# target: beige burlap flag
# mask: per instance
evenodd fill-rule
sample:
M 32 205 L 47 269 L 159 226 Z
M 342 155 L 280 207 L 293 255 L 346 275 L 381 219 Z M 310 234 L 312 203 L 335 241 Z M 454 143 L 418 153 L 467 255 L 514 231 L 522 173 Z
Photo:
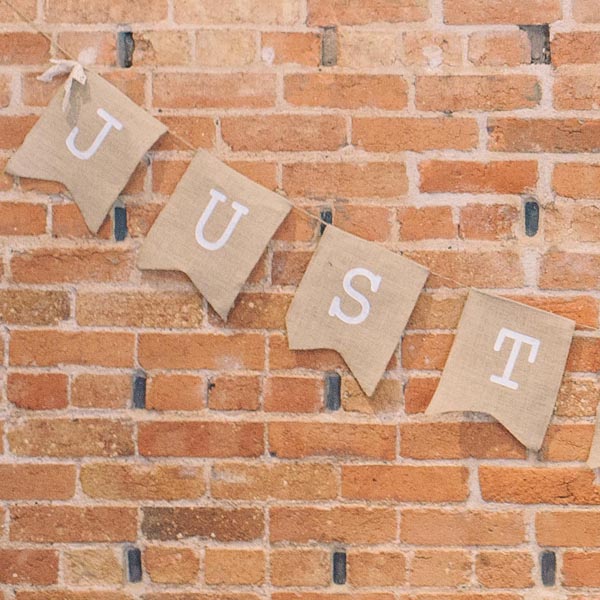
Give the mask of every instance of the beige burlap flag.
M 59 181 L 68 188 L 79 207 L 90 230 L 96 232 L 144 154 L 157 139 L 166 131 L 166 127 L 100 76 L 90 71 L 85 71 L 84 85 L 77 80 L 69 79 L 69 100 L 63 112 L 63 100 L 66 92 L 63 88 L 56 94 L 21 146 L 8 163 L 5 171 L 19 176 Z
M 587 464 L 590 468 L 595 469 L 600 467 L 600 403 L 597 409 L 594 435 L 592 443 L 587 461 Z
M 297 291 L 287 315 L 288 336 L 290 349 L 330 348 L 340 353 L 366 394 L 372 395 L 396 347 L 428 275 L 427 269 L 380 246 L 328 226 Z
M 498 420 L 526 447 L 537 450 L 541 447 L 554 407 L 569 350 L 575 323 L 565 318 L 475 290 L 471 290 L 462 314 L 456 337 L 438 387 L 426 413 L 431 414 L 455 411 L 476 411 L 490 414 Z
M 225 319 L 243 285 L 264 251 L 269 241 L 292 207 L 285 199 L 253 182 L 204 151 L 198 151 L 178 185 L 170 201 L 160 214 L 148 235 L 138 259 L 138 266 L 144 269 L 173 269 L 185 272 L 219 315 Z

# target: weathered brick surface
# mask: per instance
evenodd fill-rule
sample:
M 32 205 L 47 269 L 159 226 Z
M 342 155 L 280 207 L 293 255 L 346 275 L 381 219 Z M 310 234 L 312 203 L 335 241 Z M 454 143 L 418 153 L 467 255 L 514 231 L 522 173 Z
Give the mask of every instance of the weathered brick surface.
M 94 235 L 62 183 L 0 175 L 0 600 L 600 600 L 600 486 L 586 465 L 600 393 L 599 293 L 600 277 L 600 75 L 600 8 L 597 0 L 151 0 L 10 0 L 18 10 L 75 58 L 84 51 L 96 71 L 170 128 L 141 161 L 122 193 L 129 236 L 116 242 L 112 213 Z M 193 155 L 186 141 L 217 156 L 237 171 L 318 216 L 330 210 L 335 225 L 433 269 L 382 381 L 369 399 L 336 351 L 288 349 L 285 315 L 320 239 L 320 224 L 293 210 L 275 235 L 224 322 L 180 272 L 140 271 L 135 264 L 144 238 L 173 193 Z M 472 414 L 424 415 L 451 349 L 469 285 L 575 320 L 577 328 L 555 409 L 542 449 L 534 457 L 494 419 Z M 0 0 L 0 172 L 66 78 L 42 83 L 37 77 L 61 51 Z M 130 69 L 118 66 L 117 32 L 131 28 L 135 46 Z M 542 549 L 557 552 L 556 585 L 544 587 L 539 560 Z M 142 582 L 129 582 L 125 549 L 142 551 Z M 536 200 L 540 209 L 538 233 L 525 235 L 525 203 Z M 332 553 L 346 551 L 346 585 L 332 583 Z M 326 385 L 334 372 L 340 376 L 340 398 Z M 545 41 L 551 53 L 538 54 Z

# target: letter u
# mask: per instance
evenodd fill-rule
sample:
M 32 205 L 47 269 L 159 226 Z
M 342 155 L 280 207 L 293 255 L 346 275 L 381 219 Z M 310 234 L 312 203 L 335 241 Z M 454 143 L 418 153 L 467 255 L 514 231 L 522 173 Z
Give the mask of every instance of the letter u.
M 123 129 L 122 123 L 100 107 L 96 113 L 106 122 L 88 149 L 83 151 L 79 150 L 75 145 L 75 141 L 79 133 L 79 127 L 73 128 L 66 140 L 67 147 L 74 156 L 82 160 L 87 160 L 95 154 L 113 127 L 119 131 Z
M 204 230 L 207 223 L 215 209 L 220 202 L 226 202 L 228 197 L 214 189 L 210 189 L 211 199 L 208 205 L 202 214 L 196 226 L 195 233 L 196 241 L 204 248 L 211 251 L 215 251 L 221 249 L 229 240 L 238 223 L 242 217 L 249 214 L 249 209 L 245 206 L 234 201 L 232 203 L 232 207 L 235 211 L 223 233 L 216 241 L 212 242 L 207 240 L 204 235 Z

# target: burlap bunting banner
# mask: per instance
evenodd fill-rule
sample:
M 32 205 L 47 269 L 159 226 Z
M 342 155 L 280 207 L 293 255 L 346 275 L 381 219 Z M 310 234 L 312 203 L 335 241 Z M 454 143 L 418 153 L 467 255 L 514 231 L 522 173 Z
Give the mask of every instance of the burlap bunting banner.
M 293 349 L 331 348 L 339 352 L 367 395 L 372 395 L 396 347 L 428 275 L 427 269 L 378 245 L 354 236 L 334 227 L 327 227 L 320 243 L 299 286 L 287 315 L 289 346 Z
M 58 92 L 6 167 L 6 172 L 19 176 L 59 181 L 68 188 L 79 207 L 90 230 L 96 232 L 144 154 L 167 128 L 101 77 L 90 71 L 85 71 L 86 79 L 84 85 L 70 78 L 70 96 L 66 111 L 63 111 L 64 88 Z
M 576 323 L 568 319 L 508 300 L 471 290 L 462 314 L 457 334 L 439 384 L 426 415 L 455 411 L 475 411 L 490 414 L 503 424 L 526 447 L 537 450 L 541 447 L 554 407 Z
M 204 151 L 198 151 L 178 185 L 168 205 L 163 209 L 145 241 L 138 259 L 138 266 L 144 269 L 173 269 L 185 272 L 222 318 L 226 318 L 239 292 L 264 251 L 269 241 L 292 207 L 285 199 L 253 182 Z

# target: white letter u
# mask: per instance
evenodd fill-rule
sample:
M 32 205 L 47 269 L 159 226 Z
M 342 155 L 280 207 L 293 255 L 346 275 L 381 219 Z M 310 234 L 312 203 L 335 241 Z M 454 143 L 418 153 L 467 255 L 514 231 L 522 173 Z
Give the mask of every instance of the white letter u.
M 235 211 L 225 230 L 218 240 L 212 242 L 207 240 L 204 235 L 204 229 L 207 223 L 219 202 L 226 202 L 228 197 L 214 189 L 210 190 L 211 199 L 208 205 L 202 214 L 196 226 L 195 233 L 196 241 L 204 248 L 208 250 L 215 251 L 221 249 L 228 241 L 242 216 L 249 214 L 249 209 L 245 206 L 234 201 L 232 203 L 232 207 Z
M 87 160 L 93 156 L 97 151 L 110 131 L 113 127 L 119 131 L 123 129 L 123 125 L 117 119 L 101 108 L 99 108 L 96 113 L 106 122 L 90 147 L 84 151 L 79 150 L 75 145 L 75 140 L 79 133 L 79 127 L 73 128 L 66 140 L 67 147 L 74 156 L 82 160 Z

